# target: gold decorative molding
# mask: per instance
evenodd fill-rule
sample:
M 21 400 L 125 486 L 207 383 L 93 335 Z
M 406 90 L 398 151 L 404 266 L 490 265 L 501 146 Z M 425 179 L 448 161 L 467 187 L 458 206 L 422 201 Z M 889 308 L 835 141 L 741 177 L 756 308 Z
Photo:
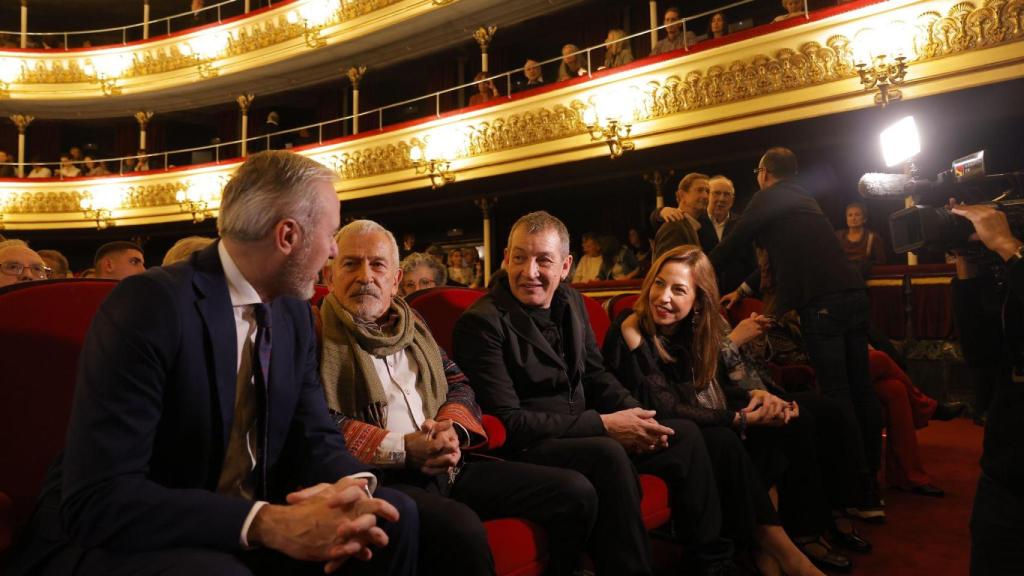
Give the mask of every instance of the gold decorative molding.
M 475 30 L 473 36 L 480 48 L 481 52 L 486 53 L 489 46 L 497 30 L 497 26 L 492 25 L 487 27 L 482 26 Z
M 247 115 L 255 96 L 253 93 L 248 93 L 237 96 L 236 101 L 240 109 L 241 114 Z
M 346 74 L 351 83 L 354 90 L 358 90 L 360 82 L 365 75 L 367 68 L 366 66 L 360 66 L 356 67 L 354 66 L 347 69 Z
M 145 130 L 148 124 L 154 115 L 154 111 L 137 111 L 133 115 L 139 125 L 141 130 Z
M 15 125 L 19 134 L 24 134 L 28 127 L 32 122 L 35 119 L 34 116 L 22 114 L 13 114 L 8 117 Z
M 761 36 L 609 74 L 494 106 L 328 144 L 302 152 L 336 170 L 341 177 L 338 189 L 342 200 L 425 187 L 426 180 L 416 175 L 408 153 L 442 130 L 462 139 L 451 166 L 459 181 L 608 155 L 604 145 L 591 143 L 582 116 L 593 105 L 595 96 L 611 89 L 634 100 L 632 137 L 640 149 L 770 124 L 873 106 L 871 95 L 860 88 L 854 65 L 854 39 L 860 30 L 898 19 L 910 25 L 915 53 L 904 89 L 906 100 L 1024 76 L 1024 0 L 994 0 L 980 6 L 936 0 L 894 0 L 815 22 L 789 27 Z M 217 166 L 125 178 L 104 178 L 63 182 L 6 181 L 4 187 L 13 194 L 4 219 L 6 229 L 87 226 L 77 208 L 82 195 L 94 186 L 128 186 L 126 205 L 116 218 L 141 223 L 183 220 L 174 195 L 198 175 L 228 176 L 238 161 Z

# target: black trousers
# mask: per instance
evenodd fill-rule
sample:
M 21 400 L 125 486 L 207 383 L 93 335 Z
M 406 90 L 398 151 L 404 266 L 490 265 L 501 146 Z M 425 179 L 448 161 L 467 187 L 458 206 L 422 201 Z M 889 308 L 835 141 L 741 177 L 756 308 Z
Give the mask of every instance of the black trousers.
M 1011 490 L 983 473 L 979 481 L 974 503 L 971 520 L 971 576 L 1017 576 L 1024 575 L 1024 490 L 1018 485 Z
M 770 499 L 767 488 L 757 467 L 752 460 L 747 448 L 735 432 L 727 428 L 716 426 L 700 429 L 714 468 L 715 478 L 721 501 L 722 530 L 725 535 L 742 546 L 750 546 L 753 542 L 754 529 L 760 525 L 779 525 L 779 519 Z
M 822 394 L 839 402 L 849 421 L 857 423 L 862 441 L 859 446 L 853 446 L 849 456 L 867 480 L 879 470 L 881 461 L 881 408 L 871 382 L 868 361 L 868 300 L 863 290 L 855 290 L 820 296 L 799 310 L 804 344 L 815 372 Z
M 37 574 L 60 576 L 72 574 L 79 576 L 189 576 L 215 575 L 222 576 L 310 576 L 323 574 L 323 563 L 296 561 L 273 551 L 260 549 L 236 554 L 209 549 L 193 548 L 169 549 L 127 554 L 114 553 L 101 549 L 84 551 L 66 548 L 47 563 Z M 343 567 L 344 574 L 363 575 L 414 576 L 418 573 L 417 566 L 419 521 L 416 507 L 410 499 L 392 489 L 378 488 L 374 496 L 383 499 L 395 506 L 401 517 L 398 523 L 383 522 L 379 524 L 389 536 L 389 543 L 385 548 L 375 550 L 372 561 L 348 560 Z
M 448 487 L 446 475 L 431 478 L 418 474 L 403 474 L 406 484 L 388 484 L 393 488 L 403 492 L 416 502 L 420 518 L 420 569 L 422 574 L 461 574 L 485 576 L 495 574 L 494 561 L 482 521 L 510 517 L 524 518 L 543 526 L 548 537 L 549 551 L 547 574 L 569 576 L 578 568 L 594 523 L 598 507 L 597 495 L 588 479 L 576 471 L 520 462 L 478 460 L 465 463 L 454 484 Z

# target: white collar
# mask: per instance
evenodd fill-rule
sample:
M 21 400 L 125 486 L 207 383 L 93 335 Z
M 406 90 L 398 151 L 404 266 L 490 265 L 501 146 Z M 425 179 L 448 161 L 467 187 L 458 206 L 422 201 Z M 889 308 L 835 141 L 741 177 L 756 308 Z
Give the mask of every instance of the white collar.
M 240 271 L 228 252 L 223 242 L 221 240 L 218 244 L 218 253 L 225 275 L 228 287 L 231 302 L 233 307 L 246 305 L 259 304 L 262 300 L 256 290 Z

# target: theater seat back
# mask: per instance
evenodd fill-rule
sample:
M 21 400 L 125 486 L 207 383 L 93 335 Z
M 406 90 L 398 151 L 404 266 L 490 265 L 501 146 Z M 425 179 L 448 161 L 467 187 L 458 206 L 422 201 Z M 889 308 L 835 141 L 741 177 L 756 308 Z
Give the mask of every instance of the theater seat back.
M 452 353 L 452 346 L 454 325 L 462 313 L 487 292 L 482 290 L 454 287 L 439 287 L 431 289 L 418 291 L 407 298 L 409 305 L 421 315 L 426 322 L 438 344 L 448 353 Z
M 732 307 L 727 310 L 728 318 L 731 325 L 734 326 L 744 319 L 749 318 L 752 313 L 764 314 L 764 303 L 759 299 L 747 297 L 743 299 Z
M 605 305 L 610 319 L 613 322 L 622 314 L 627 310 L 632 310 L 634 305 L 640 294 L 619 294 L 608 300 Z
M 77 370 L 78 357 L 93 315 L 117 282 L 97 279 L 63 279 L 20 284 L 0 289 L 0 366 L 4 366 L 0 387 L 0 491 L 10 497 L 15 527 L 23 524 L 31 513 L 47 468 L 64 444 Z
M 594 299 L 586 295 L 582 295 L 591 326 L 597 342 L 598 348 L 602 347 L 606 335 L 610 327 L 610 320 L 601 303 Z

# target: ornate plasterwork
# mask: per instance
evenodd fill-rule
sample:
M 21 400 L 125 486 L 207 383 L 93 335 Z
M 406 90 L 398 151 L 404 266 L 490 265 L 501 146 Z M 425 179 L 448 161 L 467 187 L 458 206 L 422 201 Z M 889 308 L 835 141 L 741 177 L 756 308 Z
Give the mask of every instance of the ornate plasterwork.
M 826 35 L 822 41 L 802 41 L 797 45 L 741 58 L 726 56 L 698 61 L 685 57 L 653 74 L 610 80 L 610 84 L 631 90 L 636 97 L 634 122 L 643 123 L 676 115 L 856 78 L 850 31 L 840 30 L 845 33 Z M 487 154 L 504 153 L 520 148 L 587 134 L 582 119 L 592 87 L 585 82 L 576 89 L 567 89 L 564 96 L 538 97 L 536 108 L 522 110 L 531 100 L 507 113 L 498 108 L 493 115 L 483 114 L 466 121 L 456 117 L 448 122 L 466 136 L 457 158 L 477 166 L 487 165 Z M 924 11 L 909 24 L 914 34 L 915 64 L 1024 39 L 1024 0 L 990 0 L 980 7 L 966 2 L 954 5 L 945 17 L 935 11 Z M 369 137 L 310 151 L 310 155 L 334 168 L 345 181 L 376 178 L 413 169 L 408 152 L 414 146 L 422 146 L 423 129 L 411 128 L 391 136 Z M 189 177 L 187 171 L 179 176 L 160 175 L 158 184 L 135 186 L 129 193 L 126 208 L 176 207 L 175 194 Z M 19 193 L 10 203 L 7 213 L 76 212 L 82 192 Z

